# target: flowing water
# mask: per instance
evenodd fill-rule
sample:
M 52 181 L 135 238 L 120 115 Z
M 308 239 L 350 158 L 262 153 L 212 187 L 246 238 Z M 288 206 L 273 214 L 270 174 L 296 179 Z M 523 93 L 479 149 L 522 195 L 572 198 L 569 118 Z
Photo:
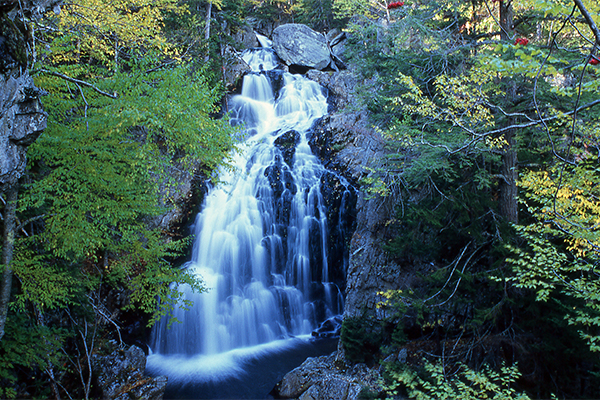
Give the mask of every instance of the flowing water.
M 173 314 L 180 322 L 168 327 L 168 319 L 164 319 L 153 329 L 147 368 L 151 373 L 168 375 L 171 381 L 180 383 L 218 381 L 243 375 L 246 366 L 268 354 L 289 352 L 290 348 L 308 346 L 310 334 L 325 320 L 340 314 L 343 309 L 343 282 L 347 260 L 346 242 L 351 230 L 354 190 L 343 177 L 325 169 L 310 147 L 311 128 L 317 119 L 325 115 L 328 107 L 323 88 L 313 81 L 277 69 L 278 59 L 270 48 L 246 50 L 243 57 L 253 70 L 244 77 L 241 94 L 231 97 L 231 124 L 243 126 L 244 141 L 234 158 L 234 168 L 220 170 L 220 183 L 207 194 L 203 208 L 195 223 L 195 239 L 191 261 L 185 266 L 204 281 L 208 291 L 200 295 L 184 290 L 186 299 L 194 302 L 189 311 L 176 309 Z

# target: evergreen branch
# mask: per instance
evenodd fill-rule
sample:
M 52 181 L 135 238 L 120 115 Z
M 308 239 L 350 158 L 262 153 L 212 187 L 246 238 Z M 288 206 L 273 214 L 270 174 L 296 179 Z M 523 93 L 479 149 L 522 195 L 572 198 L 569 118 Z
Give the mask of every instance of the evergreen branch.
M 73 83 L 82 85 L 90 88 L 102 95 L 109 97 L 113 99 L 117 99 L 116 91 L 112 94 L 103 91 L 94 85 L 88 82 L 70 77 L 61 73 L 44 69 L 42 69 L 39 71 L 46 73 L 62 78 Z

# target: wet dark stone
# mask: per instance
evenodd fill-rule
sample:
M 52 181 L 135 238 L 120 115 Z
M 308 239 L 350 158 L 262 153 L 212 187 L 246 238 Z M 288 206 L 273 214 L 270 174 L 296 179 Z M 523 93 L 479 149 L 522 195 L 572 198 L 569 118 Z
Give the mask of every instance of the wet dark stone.
M 321 178 L 321 191 L 327 211 L 327 218 L 329 226 L 328 247 L 328 262 L 331 273 L 333 273 L 334 280 L 338 285 L 345 280 L 345 273 L 344 266 L 347 265 L 348 257 L 348 249 L 351 236 L 355 228 L 356 214 L 356 204 L 357 196 L 354 188 L 337 175 L 328 171 Z
M 300 133 L 294 130 L 291 130 L 281 135 L 276 139 L 274 143 L 276 147 L 280 150 L 283 156 L 283 160 L 291 167 L 292 166 L 293 158 L 295 153 L 296 147 L 300 140 Z
M 320 280 L 322 274 L 323 264 L 323 241 L 321 229 L 321 223 L 316 219 L 312 219 L 310 223 L 309 230 L 309 243 L 310 263 L 311 273 L 312 279 Z
M 284 85 L 284 71 L 280 70 L 270 70 L 266 72 L 266 76 L 267 76 L 272 86 L 273 93 L 274 93 L 277 98 L 277 96 Z
M 329 337 L 339 337 L 341 332 L 342 320 L 341 316 L 337 315 L 324 321 L 319 327 L 310 334 L 314 337 L 318 337 L 322 338 Z
M 276 156 L 273 164 L 266 168 L 264 174 L 267 178 L 272 191 L 272 196 L 269 200 L 265 198 L 261 200 L 269 202 L 273 215 L 273 221 L 278 230 L 277 233 L 285 239 L 287 236 L 287 226 L 289 225 L 293 198 L 297 191 L 297 188 L 292 174 L 288 166 L 281 162 L 281 156 Z

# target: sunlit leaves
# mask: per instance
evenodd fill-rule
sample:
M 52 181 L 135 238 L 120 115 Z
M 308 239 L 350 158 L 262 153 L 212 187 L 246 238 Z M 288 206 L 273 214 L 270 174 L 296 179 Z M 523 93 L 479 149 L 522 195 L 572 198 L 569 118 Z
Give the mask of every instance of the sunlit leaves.
M 520 185 L 523 191 L 523 202 L 536 221 L 528 225 L 517 227 L 519 234 L 526 241 L 527 247 L 520 248 L 510 247 L 514 256 L 508 259 L 516 275 L 509 279 L 518 287 L 528 288 L 535 292 L 538 300 L 546 301 L 554 297 L 559 292 L 579 301 L 580 307 L 572 310 L 566 310 L 565 318 L 579 329 L 582 337 L 586 340 L 593 351 L 600 351 L 600 336 L 597 331 L 600 326 L 600 280 L 598 274 L 598 265 L 600 261 L 600 174 L 597 158 L 587 155 L 587 159 L 579 162 L 576 166 L 560 165 L 555 166 L 546 171 L 530 172 L 522 177 Z
M 155 231 L 148 231 L 144 219 L 160 214 L 159 185 L 169 186 L 171 178 L 165 173 L 170 162 L 194 173 L 196 166 L 209 171 L 224 161 L 233 144 L 231 129 L 226 121 L 209 118 L 221 93 L 218 88 L 211 88 L 201 74 L 184 67 L 165 68 L 152 72 L 143 72 L 145 65 L 141 62 L 139 68 L 94 82 L 107 91 L 118 91 L 119 97 L 112 99 L 52 76 L 41 75 L 37 83 L 51 91 L 46 102 L 50 115 L 48 128 L 30 149 L 30 159 L 36 163 L 37 176 L 21 197 L 21 212 L 44 214 L 44 230 L 37 234 L 31 250 L 23 249 L 14 273 L 22 279 L 25 298 L 48 309 L 67 303 L 78 283 L 74 275 L 56 268 L 60 265 L 87 263 L 94 267 L 84 272 L 87 280 L 101 277 L 108 283 L 123 285 L 131 290 L 132 302 L 146 312 L 155 313 L 159 294 L 163 296 L 164 304 L 158 312 L 168 312 L 168 304 L 178 300 L 177 292 L 169 289 L 169 283 L 174 281 L 198 286 L 194 279 L 181 271 L 169 269 L 163 258 L 174 254 L 168 243 Z M 62 261 L 51 262 L 52 257 Z
M 456 366 L 444 365 L 444 360 L 434 363 L 426 361 L 423 370 L 419 373 L 406 367 L 388 371 L 393 382 L 385 389 L 390 395 L 397 396 L 402 393 L 401 387 L 406 390 L 409 398 L 422 400 L 447 399 L 508 399 L 526 400 L 530 398 L 526 394 L 517 392 L 514 387 L 516 381 L 521 375 L 516 365 L 510 366 L 501 365 L 500 371 L 495 371 L 486 365 L 479 372 L 461 364 Z
M 49 13 L 50 21 L 56 28 L 45 33 L 50 44 L 40 49 L 42 59 L 46 57 L 54 63 L 88 62 L 92 60 L 102 65 L 115 67 L 119 62 L 119 52 L 123 50 L 129 53 L 138 49 L 146 51 L 153 49 L 176 56 L 177 52 L 173 46 L 165 40 L 162 30 L 164 18 L 167 13 L 181 14 L 187 12 L 186 7 L 175 0 L 152 1 L 148 0 L 70 0 L 63 3 L 60 15 L 52 17 Z

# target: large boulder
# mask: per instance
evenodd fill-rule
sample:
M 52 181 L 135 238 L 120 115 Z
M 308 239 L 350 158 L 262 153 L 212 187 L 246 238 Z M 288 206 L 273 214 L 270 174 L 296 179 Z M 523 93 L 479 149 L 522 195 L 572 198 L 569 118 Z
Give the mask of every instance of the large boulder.
M 327 68 L 331 63 L 331 56 L 326 37 L 301 24 L 284 24 L 275 29 L 272 36 L 273 48 L 277 54 L 285 64 L 298 66 L 320 70 Z
M 278 398 L 288 399 L 313 400 L 351 400 L 363 398 L 367 392 L 376 393 L 381 391 L 380 383 L 381 377 L 377 368 L 371 370 L 364 364 L 358 364 L 349 369 L 341 369 L 336 366 L 336 355 L 334 353 L 328 356 L 309 358 L 300 366 L 288 373 L 284 377 L 273 390 L 273 394 Z
M 92 366 L 93 372 L 96 378 L 97 385 L 101 393 L 101 398 L 109 400 L 124 400 L 135 399 L 158 400 L 162 399 L 167 385 L 167 377 L 161 376 L 154 378 L 144 375 L 146 363 L 146 357 L 142 349 L 136 346 L 132 346 L 126 350 L 119 349 L 106 356 L 92 355 Z

